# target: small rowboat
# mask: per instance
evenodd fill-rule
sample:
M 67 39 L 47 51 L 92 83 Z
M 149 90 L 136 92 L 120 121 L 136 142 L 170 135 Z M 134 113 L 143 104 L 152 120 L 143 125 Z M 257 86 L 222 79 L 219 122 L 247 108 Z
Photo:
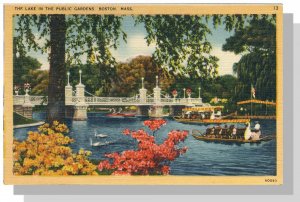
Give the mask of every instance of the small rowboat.
M 189 119 L 176 117 L 172 117 L 178 122 L 185 123 L 207 123 L 205 124 L 216 123 L 245 123 L 250 122 L 250 119 Z

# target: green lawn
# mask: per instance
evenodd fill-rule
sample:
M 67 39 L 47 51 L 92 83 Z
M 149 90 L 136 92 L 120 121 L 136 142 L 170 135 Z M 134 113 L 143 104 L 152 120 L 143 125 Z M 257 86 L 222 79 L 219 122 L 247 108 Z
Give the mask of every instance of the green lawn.
M 38 121 L 31 119 L 29 119 L 25 117 L 21 116 L 21 115 L 14 112 L 13 115 L 13 125 L 17 125 L 28 124 L 35 123 Z

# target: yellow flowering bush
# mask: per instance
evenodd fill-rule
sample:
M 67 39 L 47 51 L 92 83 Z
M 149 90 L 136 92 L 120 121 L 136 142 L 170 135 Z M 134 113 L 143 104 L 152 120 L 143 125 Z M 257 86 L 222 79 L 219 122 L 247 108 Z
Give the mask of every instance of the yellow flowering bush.
M 71 138 L 64 135 L 69 132 L 68 126 L 55 121 L 51 124 L 45 124 L 39 127 L 37 131 L 34 132 L 30 131 L 26 140 L 21 142 L 16 140 L 13 143 L 13 158 L 14 164 L 13 171 L 15 175 L 48 175 L 52 176 L 65 175 L 97 175 L 96 170 L 97 166 L 91 163 L 87 157 L 91 155 L 91 151 L 85 151 L 82 149 L 77 153 L 73 153 L 71 148 L 67 145 L 75 141 Z
M 38 131 L 44 134 L 49 134 L 58 133 L 65 134 L 69 133 L 69 129 L 68 128 L 65 124 L 61 124 L 57 121 L 53 121 L 52 125 L 51 125 L 47 123 L 46 123 L 42 125 L 38 128 Z

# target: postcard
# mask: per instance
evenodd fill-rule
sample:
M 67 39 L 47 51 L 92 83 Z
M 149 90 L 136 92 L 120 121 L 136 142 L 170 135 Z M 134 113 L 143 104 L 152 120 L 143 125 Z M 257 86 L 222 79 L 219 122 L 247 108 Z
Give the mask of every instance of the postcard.
M 282 4 L 168 4 L 160 5 L 144 4 L 5 4 L 5 34 L 4 49 L 5 92 L 4 136 L 5 184 L 70 184 L 135 185 L 281 185 L 283 181 L 283 171 L 282 68 Z

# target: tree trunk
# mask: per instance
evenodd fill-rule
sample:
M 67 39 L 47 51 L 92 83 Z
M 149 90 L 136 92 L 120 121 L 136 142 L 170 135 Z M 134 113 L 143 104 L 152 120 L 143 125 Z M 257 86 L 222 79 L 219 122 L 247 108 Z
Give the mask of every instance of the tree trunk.
M 48 89 L 48 96 L 47 117 L 47 121 L 51 123 L 52 121 L 56 120 L 64 123 L 65 113 L 65 90 L 64 92 L 66 71 L 65 62 L 65 52 L 66 30 L 66 26 L 65 15 L 50 15 L 50 49 L 51 47 L 50 60 L 49 82 Z

